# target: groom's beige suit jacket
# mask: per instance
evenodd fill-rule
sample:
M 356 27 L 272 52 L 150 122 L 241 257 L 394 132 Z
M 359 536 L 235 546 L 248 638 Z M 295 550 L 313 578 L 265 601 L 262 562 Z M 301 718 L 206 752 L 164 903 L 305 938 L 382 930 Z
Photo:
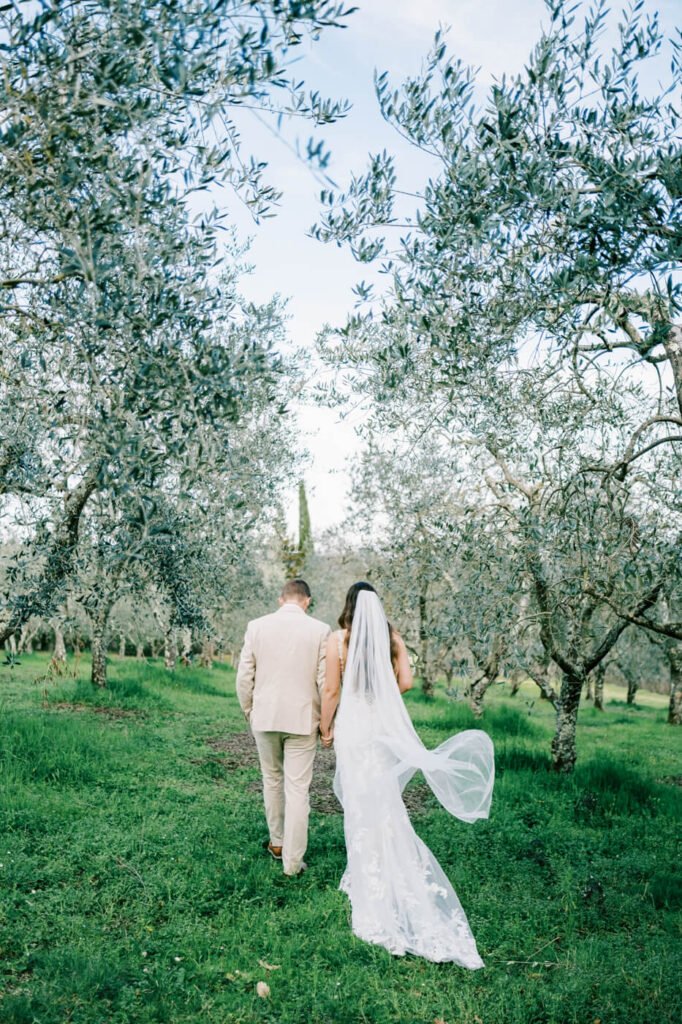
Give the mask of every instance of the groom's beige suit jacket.
M 309 735 L 319 726 L 322 693 L 325 674 L 326 642 L 331 630 L 328 625 L 306 614 L 298 604 L 287 602 L 278 611 L 249 622 L 239 662 L 236 685 L 240 705 L 255 732 L 276 732 Z

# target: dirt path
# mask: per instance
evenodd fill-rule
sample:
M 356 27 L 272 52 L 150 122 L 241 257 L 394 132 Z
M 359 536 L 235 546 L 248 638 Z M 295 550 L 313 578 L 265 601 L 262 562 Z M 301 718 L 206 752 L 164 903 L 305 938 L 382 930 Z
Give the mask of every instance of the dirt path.
M 217 753 L 211 759 L 219 763 L 228 771 L 259 768 L 258 754 L 252 734 L 247 729 L 219 736 L 209 737 L 206 741 L 208 746 Z M 336 764 L 334 751 L 318 748 L 315 758 L 310 793 L 311 810 L 321 814 L 334 814 L 341 813 L 341 807 L 333 791 L 333 781 Z M 403 797 L 406 806 L 411 813 L 418 814 L 432 806 L 435 801 L 427 785 L 422 781 L 412 781 L 405 790 Z M 251 780 L 248 785 L 249 789 L 260 792 L 261 788 L 260 780 Z

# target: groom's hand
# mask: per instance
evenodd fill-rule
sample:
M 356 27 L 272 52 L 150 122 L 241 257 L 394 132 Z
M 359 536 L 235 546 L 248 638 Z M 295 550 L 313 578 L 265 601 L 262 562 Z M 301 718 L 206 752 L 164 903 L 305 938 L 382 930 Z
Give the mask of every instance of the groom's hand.
M 334 736 L 333 730 L 326 734 L 320 733 L 320 739 L 322 747 L 326 749 L 331 748 L 333 741 Z

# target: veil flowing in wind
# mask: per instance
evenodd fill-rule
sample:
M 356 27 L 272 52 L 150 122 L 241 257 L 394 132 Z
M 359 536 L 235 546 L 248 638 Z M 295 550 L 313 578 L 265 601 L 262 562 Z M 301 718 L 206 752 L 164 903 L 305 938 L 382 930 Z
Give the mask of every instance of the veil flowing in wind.
M 414 729 L 398 687 L 391 660 L 389 625 L 377 593 L 365 589 L 358 594 L 335 728 L 337 763 L 334 789 L 343 807 L 348 863 L 340 886 L 351 899 L 353 930 L 363 940 L 377 943 L 397 954 L 411 952 L 436 961 L 452 961 L 473 969 L 483 965 L 461 904 L 433 854 L 414 832 L 401 795 L 406 783 L 419 769 L 440 802 L 451 814 L 468 823 L 488 816 L 494 780 L 494 755 L 492 741 L 483 730 L 465 730 L 428 751 Z

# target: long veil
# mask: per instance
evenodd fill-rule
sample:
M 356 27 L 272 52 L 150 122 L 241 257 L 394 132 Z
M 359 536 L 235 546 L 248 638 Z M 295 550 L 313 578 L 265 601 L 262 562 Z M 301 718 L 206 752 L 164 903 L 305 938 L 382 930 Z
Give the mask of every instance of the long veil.
M 398 780 L 401 792 L 417 770 L 421 770 L 428 784 L 441 804 L 453 815 L 468 823 L 488 816 L 494 781 L 494 753 L 492 741 L 484 731 L 476 729 L 465 730 L 451 737 L 435 749 L 430 750 L 425 747 L 414 728 L 398 688 L 391 660 L 388 622 L 378 595 L 372 591 L 364 590 L 358 594 L 352 627 L 338 715 L 338 730 L 343 732 L 346 743 L 353 744 L 353 734 L 365 732 L 363 726 L 371 724 L 371 740 L 382 748 L 385 756 L 380 760 L 385 770 Z M 342 775 L 337 773 L 335 789 L 340 802 L 344 804 Z

